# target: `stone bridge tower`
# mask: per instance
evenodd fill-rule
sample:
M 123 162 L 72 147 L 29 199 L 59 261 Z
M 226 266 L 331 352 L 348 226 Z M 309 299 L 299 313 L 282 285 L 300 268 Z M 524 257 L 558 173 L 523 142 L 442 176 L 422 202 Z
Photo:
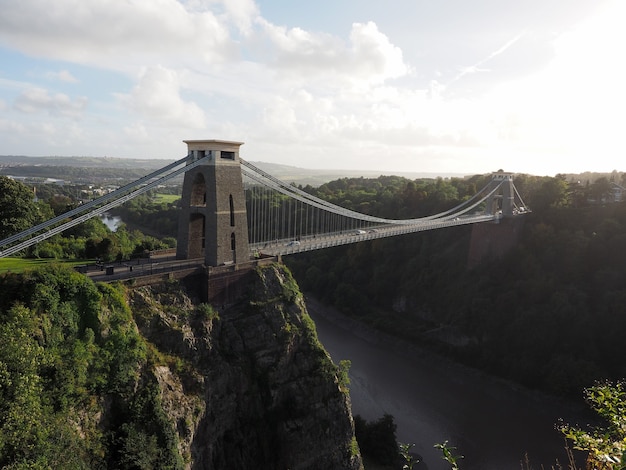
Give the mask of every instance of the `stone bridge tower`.
M 487 204 L 485 212 L 489 214 L 494 214 L 501 210 L 503 216 L 509 216 L 513 215 L 514 203 L 514 194 L 513 173 L 504 172 L 500 169 L 497 173 L 493 173 L 491 181 L 488 186 L 487 191 L 491 191 L 499 185 L 501 185 L 498 191 L 490 198 L 486 202 Z
M 206 266 L 215 266 L 241 262 L 249 260 L 248 234 L 246 208 L 239 156 L 239 148 L 244 143 L 218 140 L 187 140 L 188 154 L 193 154 L 193 161 L 208 156 L 208 161 L 185 173 L 182 197 L 182 210 L 179 221 L 177 248 L 177 259 L 204 258 Z

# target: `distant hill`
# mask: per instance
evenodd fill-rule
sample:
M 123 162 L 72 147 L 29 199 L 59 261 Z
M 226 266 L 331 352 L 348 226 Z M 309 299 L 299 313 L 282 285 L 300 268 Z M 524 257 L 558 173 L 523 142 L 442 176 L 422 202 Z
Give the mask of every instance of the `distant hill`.
M 159 159 L 141 159 L 106 157 L 85 157 L 73 156 L 69 157 L 57 156 L 36 157 L 24 156 L 4 156 L 0 155 L 0 167 L 29 166 L 66 166 L 80 168 L 126 168 L 135 169 L 142 168 L 154 170 L 164 166 L 175 160 Z
M 22 176 L 61 178 L 60 173 L 67 175 L 65 170 L 59 168 L 55 171 L 52 167 L 79 168 L 89 169 L 130 170 L 127 176 L 132 177 L 139 177 L 158 169 L 174 161 L 169 159 L 150 159 L 107 157 L 59 156 L 31 157 L 31 156 L 0 155 L 0 174 L 12 174 Z M 374 178 L 383 175 L 393 175 L 400 176 L 410 179 L 432 179 L 440 177 L 446 178 L 472 176 L 473 174 L 454 173 L 412 172 L 401 172 L 354 170 L 336 170 L 310 169 L 287 165 L 256 161 L 252 164 L 282 180 L 302 185 L 318 186 L 332 180 L 357 177 Z M 625 179 L 622 172 L 614 171 L 612 172 L 585 172 L 576 174 L 570 173 L 561 174 L 569 181 L 592 182 L 601 177 L 623 184 Z M 19 171 L 10 172 L 9 168 L 22 167 Z M 28 167 L 39 167 L 29 174 Z
M 68 157 L 57 156 L 41 157 L 17 156 L 0 156 L 0 174 L 10 174 L 24 176 L 58 178 L 66 177 L 70 178 L 79 172 L 66 170 L 70 168 L 75 169 L 99 169 L 101 174 L 106 170 L 130 170 L 129 176 L 138 177 L 162 167 L 174 161 L 165 159 L 142 159 L 103 157 L 80 157 L 76 156 Z M 465 174 L 455 173 L 444 174 L 421 172 L 392 172 L 384 171 L 307 169 L 294 166 L 263 162 L 250 162 L 254 165 L 282 180 L 302 185 L 318 186 L 332 180 L 357 177 L 374 178 L 383 175 L 395 175 L 405 177 L 409 179 L 428 179 L 440 177 L 463 177 Z M 118 172 L 112 171 L 109 177 L 117 176 Z M 89 174 L 94 172 L 85 172 Z
M 282 180 L 304 185 L 318 186 L 332 180 L 343 178 L 353 178 L 357 177 L 372 178 L 376 178 L 382 175 L 392 175 L 401 176 L 410 179 L 434 179 L 438 177 L 463 177 L 467 175 L 459 173 L 451 173 L 443 174 L 423 172 L 391 172 L 382 170 L 378 171 L 354 170 L 338 170 L 306 169 L 293 166 L 263 162 L 249 162 L 263 170 Z

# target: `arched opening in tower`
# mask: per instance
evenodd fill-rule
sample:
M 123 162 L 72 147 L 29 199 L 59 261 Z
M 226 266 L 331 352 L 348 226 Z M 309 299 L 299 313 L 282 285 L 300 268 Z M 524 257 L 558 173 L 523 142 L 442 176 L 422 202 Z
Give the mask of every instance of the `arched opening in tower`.
M 193 184 L 191 192 L 190 205 L 193 206 L 206 206 L 206 193 L 207 195 L 205 178 L 201 172 L 199 172 L 194 176 Z

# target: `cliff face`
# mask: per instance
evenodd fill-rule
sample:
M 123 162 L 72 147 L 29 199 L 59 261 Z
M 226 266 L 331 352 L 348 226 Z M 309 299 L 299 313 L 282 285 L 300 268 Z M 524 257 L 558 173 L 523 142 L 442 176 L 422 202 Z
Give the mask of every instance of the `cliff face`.
M 246 296 L 235 304 L 217 309 L 192 300 L 194 292 L 175 282 L 133 289 L 129 300 L 140 332 L 153 349 L 153 355 L 163 359 L 148 372 L 157 381 L 161 405 L 177 434 L 178 448 L 188 469 L 362 469 L 362 464 L 354 434 L 349 399 L 338 378 L 337 369 L 319 342 L 302 297 L 290 273 L 283 266 L 274 265 L 258 270 L 249 283 Z
M 519 241 L 524 223 L 524 217 L 519 217 L 515 218 L 504 218 L 498 224 L 490 223 L 473 224 L 467 264 L 468 268 L 473 268 L 479 265 L 483 261 L 489 259 L 498 259 L 515 247 Z

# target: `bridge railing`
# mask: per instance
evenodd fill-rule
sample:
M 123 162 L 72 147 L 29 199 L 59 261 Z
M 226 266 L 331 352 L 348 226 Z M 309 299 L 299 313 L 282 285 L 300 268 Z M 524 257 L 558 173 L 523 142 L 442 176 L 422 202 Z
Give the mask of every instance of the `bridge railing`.
M 423 231 L 433 230 L 448 227 L 493 221 L 498 223 L 502 216 L 498 214 L 482 214 L 472 216 L 458 217 L 447 220 L 435 220 L 425 221 L 411 225 L 397 225 L 391 224 L 367 230 L 346 231 L 303 237 L 297 240 L 281 239 L 266 243 L 251 244 L 251 252 L 271 255 L 287 255 L 359 242 Z
M 112 281 L 129 279 L 137 277 L 168 273 L 188 269 L 200 268 L 204 264 L 204 259 L 200 258 L 198 259 L 169 261 L 153 262 L 138 262 L 127 261 L 80 266 L 75 269 L 88 275 L 95 281 Z

